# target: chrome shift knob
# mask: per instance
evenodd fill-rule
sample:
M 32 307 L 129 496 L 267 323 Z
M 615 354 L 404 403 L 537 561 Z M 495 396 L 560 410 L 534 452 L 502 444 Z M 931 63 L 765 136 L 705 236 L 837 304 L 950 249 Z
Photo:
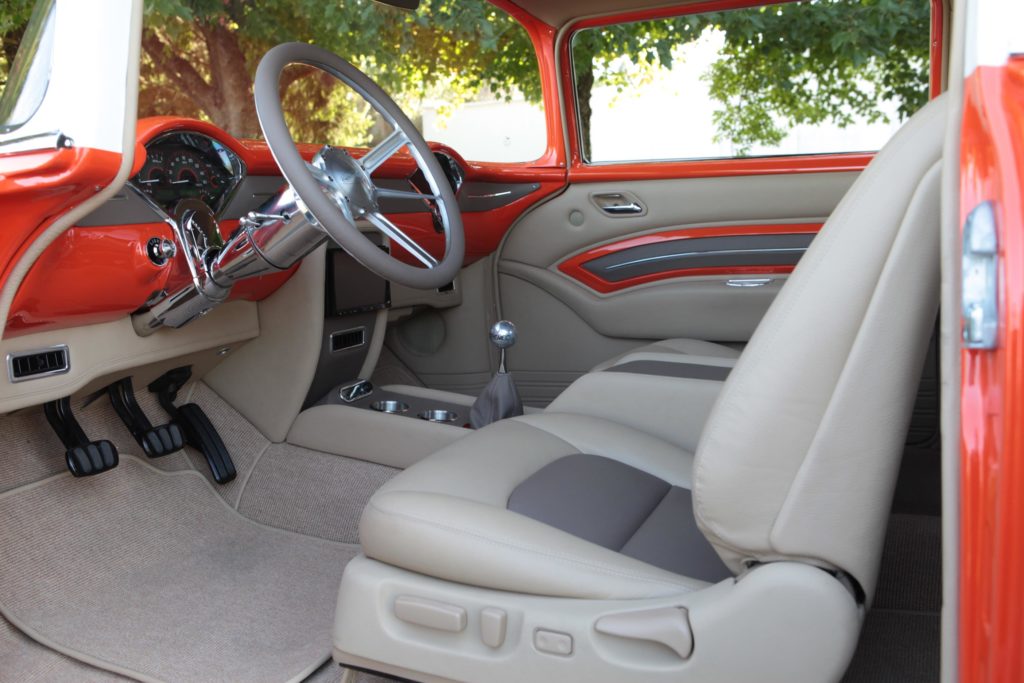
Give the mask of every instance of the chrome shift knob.
M 517 342 L 517 332 L 514 324 L 510 321 L 502 320 L 494 324 L 490 330 L 489 335 L 490 342 L 500 351 L 499 373 L 506 373 L 506 350 Z
M 492 344 L 499 349 L 506 349 L 514 345 L 517 340 L 517 333 L 515 325 L 509 321 L 502 320 L 495 323 L 490 330 L 489 337 Z

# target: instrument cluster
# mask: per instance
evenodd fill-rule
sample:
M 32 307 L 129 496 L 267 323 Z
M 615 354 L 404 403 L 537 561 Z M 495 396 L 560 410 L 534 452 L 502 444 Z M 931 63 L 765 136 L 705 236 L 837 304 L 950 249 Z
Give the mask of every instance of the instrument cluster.
M 147 155 L 145 164 L 131 182 L 134 187 L 168 215 L 172 215 L 176 205 L 183 199 L 196 199 L 203 202 L 216 212 L 220 211 L 245 174 L 245 168 L 240 158 L 223 144 L 202 134 L 190 132 L 171 132 L 153 139 L 146 147 Z

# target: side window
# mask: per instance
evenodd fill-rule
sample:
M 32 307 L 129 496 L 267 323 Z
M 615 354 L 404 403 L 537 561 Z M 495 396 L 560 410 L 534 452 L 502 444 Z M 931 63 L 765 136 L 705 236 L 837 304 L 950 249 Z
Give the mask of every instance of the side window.
M 146 0 L 139 117 L 170 115 L 207 120 L 240 138 L 257 138 L 261 135 L 252 98 L 252 79 L 260 58 L 269 48 L 286 41 L 312 42 L 345 58 L 379 83 L 421 129 L 427 140 L 446 143 L 470 160 L 501 162 L 533 161 L 545 153 L 547 136 L 536 53 L 524 27 L 488 1 L 423 2 L 414 13 L 371 2 L 322 3 L 305 0 L 281 0 L 271 3 L 221 2 L 194 3 L 177 0 Z M 318 71 L 293 64 L 282 78 L 282 102 L 294 139 L 303 142 L 358 147 L 376 144 L 390 131 L 352 91 Z
M 809 0 L 584 29 L 573 35 L 571 44 L 581 148 L 584 160 L 591 163 L 810 154 L 878 150 L 906 118 L 923 105 L 928 98 L 930 0 L 870 3 L 853 0 Z

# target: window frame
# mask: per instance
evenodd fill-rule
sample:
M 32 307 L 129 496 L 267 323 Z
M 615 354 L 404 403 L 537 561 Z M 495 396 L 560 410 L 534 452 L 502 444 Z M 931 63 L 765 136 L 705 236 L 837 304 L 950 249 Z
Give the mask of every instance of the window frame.
M 785 4 L 796 0 L 704 0 L 692 4 L 647 10 L 640 10 L 580 19 L 569 24 L 560 33 L 557 47 L 560 64 L 562 102 L 564 103 L 566 140 L 570 182 L 593 182 L 671 178 L 758 175 L 815 172 L 855 172 L 864 169 L 877 152 L 843 152 L 687 159 L 609 161 L 590 162 L 583 158 L 572 54 L 572 40 L 579 31 L 606 26 L 700 14 L 709 12 Z M 931 8 L 929 70 L 929 96 L 932 100 L 941 93 L 944 83 L 946 6 L 943 0 L 930 0 Z

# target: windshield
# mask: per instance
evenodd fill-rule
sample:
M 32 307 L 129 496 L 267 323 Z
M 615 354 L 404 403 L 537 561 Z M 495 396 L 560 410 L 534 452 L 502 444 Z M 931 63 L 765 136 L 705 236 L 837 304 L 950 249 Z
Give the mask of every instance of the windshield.
M 472 159 L 524 161 L 540 157 L 546 141 L 537 61 L 528 34 L 514 19 L 483 0 L 424 0 L 414 13 L 364 0 L 280 0 L 199 2 L 195 0 L 148 0 L 143 34 L 139 116 L 172 115 L 208 120 L 240 138 L 261 137 L 252 95 L 252 79 L 260 58 L 272 46 L 289 41 L 312 42 L 344 57 L 377 81 L 402 107 L 428 139 L 448 143 Z M 295 141 L 366 147 L 388 131 L 360 98 L 325 74 L 306 67 L 292 66 L 282 76 L 283 105 Z

